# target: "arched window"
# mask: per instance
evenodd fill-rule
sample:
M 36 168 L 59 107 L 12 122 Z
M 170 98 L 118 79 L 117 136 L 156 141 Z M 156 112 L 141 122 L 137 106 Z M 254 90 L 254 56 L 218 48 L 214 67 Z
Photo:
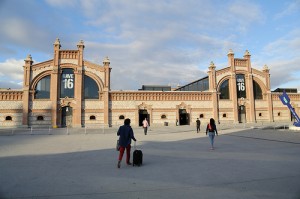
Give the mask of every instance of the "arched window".
M 90 115 L 90 120 L 96 120 L 96 118 L 93 114 L 91 117 Z
M 279 116 L 281 116 L 281 113 L 279 112 L 276 114 Z
M 40 80 L 37 84 L 37 85 L 35 89 L 35 99 L 50 99 L 50 83 L 51 83 L 50 79 L 50 75 L 46 76 Z
M 6 116 L 5 120 L 8 121 L 12 121 L 12 117 L 10 116 Z
M 124 120 L 125 118 L 125 116 L 124 115 L 120 115 L 119 118 L 120 120 Z
M 220 90 L 220 99 L 229 99 L 229 87 L 228 82 L 230 81 L 226 80 L 220 85 L 219 92 Z
M 204 118 L 204 115 L 202 114 L 200 114 L 200 118 Z
M 259 113 L 259 117 L 263 116 L 262 115 L 262 113 Z
M 262 96 L 262 91 L 258 83 L 254 81 L 253 82 L 253 87 L 254 99 L 263 99 Z
M 85 75 L 84 78 L 84 98 L 87 99 L 98 99 L 99 97 L 99 89 L 97 84 L 93 79 L 88 76 Z
M 166 119 L 167 118 L 166 115 L 162 114 L 164 115 L 161 115 L 161 119 Z
M 226 118 L 227 116 L 227 114 L 225 112 L 223 115 L 223 118 Z
M 43 121 L 44 119 L 44 117 L 42 116 L 37 116 L 37 120 L 39 121 Z

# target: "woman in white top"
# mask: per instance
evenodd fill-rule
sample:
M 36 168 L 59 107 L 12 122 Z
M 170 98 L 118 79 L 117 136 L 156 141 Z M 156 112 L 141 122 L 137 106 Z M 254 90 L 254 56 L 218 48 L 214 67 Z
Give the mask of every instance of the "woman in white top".
M 148 118 L 145 118 L 142 123 L 143 125 L 144 130 L 144 134 L 147 135 L 147 130 L 149 125 L 147 119 Z

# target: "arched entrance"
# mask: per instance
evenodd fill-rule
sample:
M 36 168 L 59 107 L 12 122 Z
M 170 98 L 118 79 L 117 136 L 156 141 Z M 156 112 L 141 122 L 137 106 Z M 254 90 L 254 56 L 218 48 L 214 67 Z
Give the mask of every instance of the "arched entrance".
M 189 115 L 186 110 L 187 109 L 179 109 L 179 125 L 189 125 Z
M 238 111 L 238 115 L 239 123 L 246 123 L 246 110 L 244 105 L 240 105 Z
M 72 126 L 72 120 L 73 112 L 72 107 L 69 106 L 65 106 L 61 108 L 61 127 L 68 127 Z
M 150 119 L 150 114 L 148 114 L 148 111 L 144 109 L 145 110 L 141 110 L 140 108 L 139 113 L 139 126 L 140 126 L 144 125 L 142 123 L 145 118 L 147 118 L 147 120 L 150 126 L 150 121 L 149 123 Z

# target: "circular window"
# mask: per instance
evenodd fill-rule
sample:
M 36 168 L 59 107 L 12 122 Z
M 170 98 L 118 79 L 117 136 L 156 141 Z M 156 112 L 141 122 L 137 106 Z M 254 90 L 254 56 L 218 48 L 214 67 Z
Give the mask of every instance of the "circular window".
M 90 115 L 90 120 L 96 120 L 96 118 L 93 114 L 91 117 Z
M 161 115 L 161 119 L 166 119 L 167 118 L 166 115 L 162 114 L 164 115 Z
M 125 116 L 124 115 L 120 115 L 119 118 L 121 120 L 125 119 Z

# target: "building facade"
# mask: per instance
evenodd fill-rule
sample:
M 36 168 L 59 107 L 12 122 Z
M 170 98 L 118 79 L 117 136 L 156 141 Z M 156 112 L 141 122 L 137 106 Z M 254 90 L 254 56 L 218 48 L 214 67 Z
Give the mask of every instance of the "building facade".
M 211 117 L 221 123 L 246 123 L 269 122 L 288 122 L 292 120 L 292 116 L 288 108 L 283 105 L 279 98 L 280 92 L 271 92 L 269 70 L 266 65 L 260 70 L 251 67 L 251 54 L 247 50 L 242 58 L 235 58 L 232 49 L 228 54 L 228 65 L 224 68 L 217 70 L 213 62 L 210 63 L 206 77 L 177 88 L 160 91 L 143 89 L 136 91 L 114 91 L 110 89 L 110 76 L 111 72 L 110 61 L 107 56 L 101 65 L 93 63 L 84 59 L 84 45 L 83 41 L 78 42 L 76 50 L 62 50 L 60 42 L 57 38 L 53 45 L 54 50 L 53 59 L 34 64 L 30 55 L 25 59 L 23 89 L 18 90 L 0 89 L 0 126 L 5 127 L 29 126 L 76 127 L 103 125 L 108 127 L 122 125 L 125 118 L 130 118 L 133 126 L 140 126 L 144 118 L 148 118 L 149 124 L 154 126 L 165 125 L 194 125 L 197 118 L 207 123 Z M 288 93 L 295 111 L 299 114 L 300 108 L 300 93 Z

